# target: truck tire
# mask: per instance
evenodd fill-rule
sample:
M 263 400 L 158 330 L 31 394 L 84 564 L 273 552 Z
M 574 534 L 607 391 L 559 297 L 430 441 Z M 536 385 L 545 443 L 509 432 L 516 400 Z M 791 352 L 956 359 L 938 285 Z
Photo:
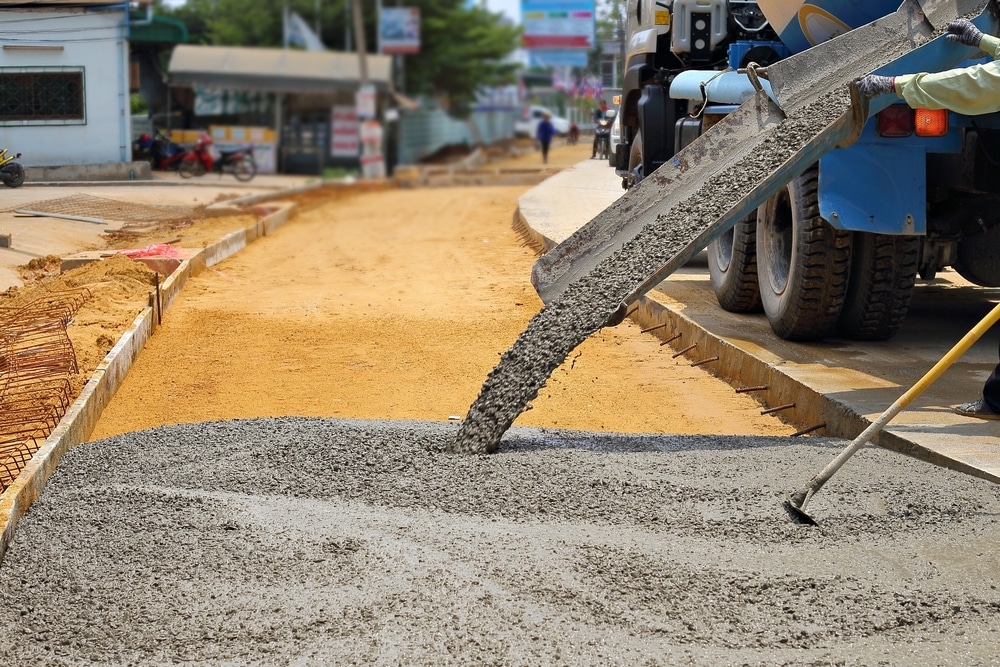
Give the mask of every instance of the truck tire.
M 759 312 L 761 308 L 761 300 L 758 282 L 756 250 L 756 232 L 757 216 L 755 211 L 739 222 L 725 234 L 708 245 L 707 252 L 708 264 L 711 283 L 720 306 L 727 311 L 737 313 Z
M 851 267 L 848 288 L 838 325 L 838 332 L 845 337 L 861 340 L 888 340 L 900 329 L 908 310 L 917 273 L 921 241 L 919 237 L 855 232 L 853 236 Z
M 623 184 L 626 190 L 638 184 L 644 177 L 643 156 L 643 138 L 641 130 L 636 133 L 630 148 L 627 173 Z
M 852 233 L 835 229 L 820 217 L 818 199 L 818 167 L 813 166 L 778 192 L 758 209 L 756 238 L 758 279 L 762 305 L 773 331 L 781 338 L 796 341 L 817 340 L 829 335 L 836 328 L 846 293 L 849 280 Z

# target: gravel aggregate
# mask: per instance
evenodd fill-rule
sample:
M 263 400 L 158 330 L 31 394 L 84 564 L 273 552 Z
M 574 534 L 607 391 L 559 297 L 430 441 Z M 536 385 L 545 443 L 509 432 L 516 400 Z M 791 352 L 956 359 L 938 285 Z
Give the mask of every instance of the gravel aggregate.
M 1000 635 L 996 524 L 1000 511 L 1000 489 L 994 485 L 875 448 L 863 449 L 809 505 L 820 528 L 797 526 L 785 517 L 779 502 L 830 461 L 845 442 L 814 438 L 634 436 L 513 428 L 492 457 L 449 454 L 456 424 L 283 418 L 204 423 L 151 429 L 82 445 L 68 452 L 41 497 L 21 521 L 0 571 L 0 663 L 27 665 L 132 664 L 405 664 L 409 665 L 804 664 L 990 664 Z

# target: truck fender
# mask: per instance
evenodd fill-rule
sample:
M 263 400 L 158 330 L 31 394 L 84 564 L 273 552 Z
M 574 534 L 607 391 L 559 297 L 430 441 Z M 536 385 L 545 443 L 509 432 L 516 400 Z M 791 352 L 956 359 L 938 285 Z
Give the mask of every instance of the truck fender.
M 821 158 L 819 164 L 819 204 L 821 217 L 835 227 L 843 230 L 890 234 L 925 234 L 927 225 L 926 208 L 926 148 L 920 144 L 895 143 L 859 144 L 847 148 L 831 151 Z

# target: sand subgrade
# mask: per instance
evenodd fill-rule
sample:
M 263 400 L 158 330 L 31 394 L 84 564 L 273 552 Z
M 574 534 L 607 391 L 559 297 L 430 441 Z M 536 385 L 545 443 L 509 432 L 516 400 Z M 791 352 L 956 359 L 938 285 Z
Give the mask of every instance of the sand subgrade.
M 987 664 L 1000 637 L 997 548 L 1000 488 L 878 449 L 864 449 L 828 484 L 809 507 L 821 528 L 791 525 L 778 503 L 828 462 L 844 442 L 818 439 L 676 436 L 631 436 L 514 428 L 493 457 L 446 454 L 458 428 L 453 424 L 284 418 L 205 423 L 147 430 L 82 445 L 68 452 L 43 495 L 23 520 L 0 570 L 0 660 L 5 664 L 374 664 L 440 665 L 773 664 Z

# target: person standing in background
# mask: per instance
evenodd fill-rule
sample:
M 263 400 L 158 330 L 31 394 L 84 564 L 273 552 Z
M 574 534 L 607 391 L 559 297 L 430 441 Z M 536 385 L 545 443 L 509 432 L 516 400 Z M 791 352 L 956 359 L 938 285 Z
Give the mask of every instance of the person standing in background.
M 548 154 L 552 139 L 555 133 L 555 128 L 551 121 L 551 114 L 545 113 L 539 123 L 536 130 L 536 137 L 541 147 L 543 163 L 547 163 Z

